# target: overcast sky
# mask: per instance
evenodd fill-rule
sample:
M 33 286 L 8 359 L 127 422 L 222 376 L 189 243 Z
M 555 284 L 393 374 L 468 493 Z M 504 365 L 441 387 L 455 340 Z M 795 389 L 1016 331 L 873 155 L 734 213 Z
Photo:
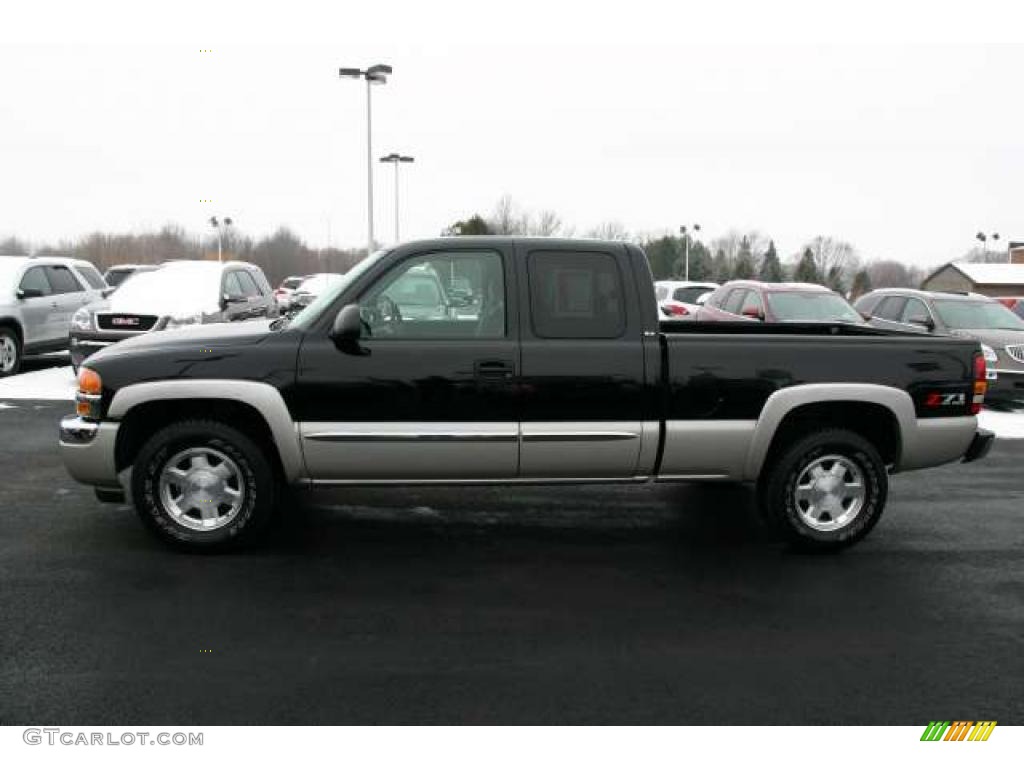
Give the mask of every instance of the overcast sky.
M 597 3 L 382 3 L 369 9 L 293 2 L 256 16 L 248 6 L 165 4 L 161 15 L 139 16 L 143 4 L 115 4 L 111 16 L 93 3 L 4 12 L 0 53 L 0 236 L 17 235 L 39 244 L 96 230 L 139 231 L 173 222 L 199 232 L 209 214 L 232 215 L 242 230 L 258 235 L 289 225 L 312 245 L 361 246 L 365 241 L 365 87 L 337 78 L 337 67 L 389 63 L 395 70 L 390 83 L 374 91 L 374 156 L 396 151 L 416 156 L 416 164 L 402 169 L 402 238 L 434 236 L 455 219 L 490 211 L 503 193 L 528 209 L 553 209 L 581 232 L 610 219 L 637 233 L 658 232 L 697 222 L 713 237 L 731 228 L 761 230 L 788 256 L 817 233 L 849 240 L 865 258 L 893 257 L 924 266 L 955 258 L 969 249 L 979 228 L 1024 241 L 1024 44 L 1009 43 L 1022 26 L 977 2 L 968 18 L 940 12 L 937 5 L 790 3 L 715 4 Z M 393 231 L 393 178 L 390 167 L 375 165 L 377 238 L 390 242 Z

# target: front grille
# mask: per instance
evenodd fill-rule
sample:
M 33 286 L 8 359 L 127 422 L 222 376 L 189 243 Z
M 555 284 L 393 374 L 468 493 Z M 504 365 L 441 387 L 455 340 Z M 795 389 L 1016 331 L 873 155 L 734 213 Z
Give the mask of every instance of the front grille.
M 1005 348 L 1006 353 L 1017 362 L 1024 363 L 1024 344 L 1017 344 L 1015 345 L 1007 345 Z
M 106 330 L 128 332 L 141 332 L 151 330 L 158 320 L 158 316 L 150 315 L 122 314 L 112 313 L 97 313 L 96 318 L 97 327 L 101 330 Z

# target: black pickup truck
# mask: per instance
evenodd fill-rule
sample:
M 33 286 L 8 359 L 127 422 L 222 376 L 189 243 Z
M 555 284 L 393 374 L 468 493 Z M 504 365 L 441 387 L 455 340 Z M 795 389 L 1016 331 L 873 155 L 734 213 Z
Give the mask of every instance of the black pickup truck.
M 352 269 L 342 283 L 291 319 L 173 330 L 121 342 L 92 356 L 80 371 L 76 413 L 60 424 L 61 452 L 69 472 L 107 501 L 131 499 L 143 521 L 165 540 L 197 549 L 215 549 L 247 539 L 290 499 L 289 486 L 729 481 L 756 483 L 763 510 L 796 544 L 834 550 L 859 540 L 877 523 L 886 502 L 888 473 L 983 457 L 993 436 L 977 428 L 976 415 L 985 392 L 985 363 L 977 342 L 838 324 L 660 323 L 651 274 L 643 252 L 629 243 L 485 237 L 420 241 L 376 253 Z

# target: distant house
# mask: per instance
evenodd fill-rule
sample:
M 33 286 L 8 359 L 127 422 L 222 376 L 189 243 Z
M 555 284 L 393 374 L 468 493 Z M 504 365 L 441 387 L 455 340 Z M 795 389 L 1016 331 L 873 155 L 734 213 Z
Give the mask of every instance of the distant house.
M 951 262 L 939 268 L 922 281 L 921 289 L 935 291 L 972 292 L 992 296 L 1024 296 L 1024 263 L 987 263 Z

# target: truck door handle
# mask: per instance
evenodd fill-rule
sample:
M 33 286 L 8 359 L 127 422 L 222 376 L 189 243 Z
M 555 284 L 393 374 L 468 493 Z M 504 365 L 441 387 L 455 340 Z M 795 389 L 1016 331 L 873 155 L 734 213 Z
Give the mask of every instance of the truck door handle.
M 508 380 L 514 377 L 514 365 L 511 361 L 499 360 L 479 360 L 474 365 L 474 372 L 477 377 L 482 379 L 497 380 Z

